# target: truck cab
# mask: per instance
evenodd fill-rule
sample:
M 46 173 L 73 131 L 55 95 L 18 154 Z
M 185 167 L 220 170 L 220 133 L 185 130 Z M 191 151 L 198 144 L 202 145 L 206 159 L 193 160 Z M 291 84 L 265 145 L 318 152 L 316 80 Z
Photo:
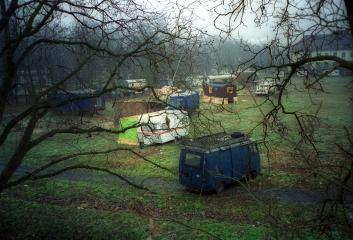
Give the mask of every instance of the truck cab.
M 238 181 L 248 176 L 254 176 L 260 173 L 261 169 L 260 162 L 260 157 L 256 141 L 249 138 L 243 134 L 238 134 L 218 133 L 189 141 L 184 143 L 180 153 L 179 168 L 179 176 L 180 183 L 189 189 L 200 191 L 213 191 L 220 192 L 224 189 L 225 185 Z

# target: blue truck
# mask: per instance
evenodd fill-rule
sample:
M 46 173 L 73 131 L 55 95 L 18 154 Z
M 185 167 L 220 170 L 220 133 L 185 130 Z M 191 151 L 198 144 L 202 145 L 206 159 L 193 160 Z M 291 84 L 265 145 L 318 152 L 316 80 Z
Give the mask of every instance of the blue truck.
M 225 185 L 238 181 L 246 177 L 255 177 L 261 170 L 260 157 L 256 141 L 239 132 L 231 133 L 222 132 L 198 138 L 184 142 L 180 153 L 179 168 L 179 177 L 180 183 L 188 189 L 204 192 L 213 191 L 219 192 L 223 191 Z

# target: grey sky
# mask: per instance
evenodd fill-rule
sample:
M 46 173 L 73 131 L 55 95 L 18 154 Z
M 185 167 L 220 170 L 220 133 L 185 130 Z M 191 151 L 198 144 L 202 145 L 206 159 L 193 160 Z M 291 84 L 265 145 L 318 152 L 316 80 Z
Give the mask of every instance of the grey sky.
M 173 14 L 177 14 L 182 6 L 187 7 L 183 11 L 183 17 L 187 18 L 191 18 L 195 27 L 204 29 L 210 34 L 215 35 L 219 35 L 221 32 L 214 27 L 214 21 L 217 16 L 217 14 L 214 9 L 215 5 L 222 3 L 222 1 L 200 0 L 174 0 L 174 2 L 159 0 L 141 0 L 144 1 L 148 1 L 153 4 L 155 10 L 169 11 Z M 259 27 L 254 23 L 255 15 L 247 9 L 243 17 L 243 24 L 238 27 L 237 29 L 232 32 L 232 37 L 239 39 L 239 37 L 252 43 L 262 43 L 267 42 L 274 37 L 273 26 L 270 25 L 275 23 L 273 18 L 269 17 L 264 24 Z M 317 1 L 297 0 L 292 0 L 291 2 L 293 11 L 305 11 L 309 3 L 315 8 Z M 298 20 L 297 27 L 303 27 L 303 29 L 308 28 L 308 26 L 317 24 L 317 22 L 308 18 L 306 19 Z M 275 9 L 271 3 L 266 10 L 271 11 L 275 15 L 284 5 L 285 1 L 276 1 L 276 6 Z M 229 18 L 227 16 L 217 20 L 217 27 L 225 27 L 228 23 Z M 344 5 L 342 0 L 334 0 L 340 11 L 344 11 Z M 252 3 L 252 8 L 256 10 L 258 2 L 254 1 Z M 232 27 L 238 24 L 237 23 L 231 22 Z M 230 2 L 224 1 L 225 7 Z M 217 8 L 222 10 L 222 5 Z M 293 6 L 299 8 L 293 10 Z M 337 11 L 331 9 L 327 11 Z
M 189 19 L 191 18 L 195 27 L 205 30 L 210 34 L 215 35 L 219 35 L 220 31 L 216 29 L 214 25 L 214 21 L 217 15 L 214 10 L 214 8 L 216 5 L 215 1 L 209 1 L 205 0 L 201 2 L 193 0 L 178 0 L 172 3 L 166 1 L 158 0 L 149 0 L 146 4 L 150 5 L 156 11 L 171 12 L 174 14 L 178 14 L 179 10 L 183 8 L 183 6 L 188 8 L 183 10 L 183 17 Z M 232 37 L 237 38 L 241 38 L 253 43 L 258 43 L 267 41 L 271 35 L 272 31 L 270 26 L 266 24 L 260 27 L 257 27 L 254 22 L 254 15 L 246 12 L 244 16 L 244 24 L 240 26 L 232 33 Z M 218 27 L 225 26 L 227 23 L 227 17 L 222 19 L 218 19 L 217 24 Z

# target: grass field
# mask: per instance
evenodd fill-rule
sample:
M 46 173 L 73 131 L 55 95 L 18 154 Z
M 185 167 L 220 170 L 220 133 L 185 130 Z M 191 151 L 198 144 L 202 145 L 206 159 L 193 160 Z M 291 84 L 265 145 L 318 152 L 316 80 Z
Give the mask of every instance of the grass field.
M 269 237 L 283 239 L 318 239 L 317 232 L 304 228 L 300 232 L 284 227 L 292 223 L 300 223 L 311 218 L 317 213 L 318 208 L 317 203 L 297 204 L 289 199 L 273 198 L 266 194 L 267 189 L 289 188 L 304 192 L 316 191 L 322 179 L 304 179 L 300 161 L 295 160 L 288 152 L 292 149 L 291 141 L 297 139 L 298 127 L 293 119 L 282 114 L 280 118 L 288 128 L 288 135 L 284 138 L 270 130 L 267 140 L 270 150 L 268 155 L 264 145 L 260 144 L 263 172 L 257 179 L 232 186 L 220 195 L 211 194 L 202 196 L 198 194 L 185 191 L 178 185 L 178 162 L 180 145 L 172 143 L 144 148 L 129 147 L 147 159 L 171 170 L 168 172 L 152 165 L 128 151 L 120 151 L 107 155 L 88 156 L 75 158 L 63 163 L 59 167 L 80 163 L 107 168 L 139 184 L 145 184 L 151 191 L 138 190 L 114 178 L 98 172 L 78 171 L 72 172 L 69 178 L 65 176 L 27 182 L 4 192 L 0 199 L 0 239 L 181 239 L 269 239 Z M 324 155 L 333 143 L 345 143 L 343 126 L 352 128 L 353 111 L 351 99 L 352 91 L 349 78 L 331 78 L 324 81 L 325 93 L 309 93 L 299 86 L 297 91 L 291 91 L 285 96 L 284 105 L 289 110 L 295 110 L 305 113 L 314 113 L 320 107 L 319 115 L 321 122 L 314 134 L 319 140 L 318 144 Z M 244 131 L 260 141 L 264 135 L 262 126 L 255 127 L 262 121 L 263 116 L 259 109 L 266 113 L 271 107 L 270 103 L 260 104 L 265 97 L 255 97 L 256 101 L 261 105 L 258 109 L 250 95 L 241 95 L 239 104 L 223 107 L 215 105 L 201 104 L 203 114 L 192 118 L 191 136 L 198 136 L 220 131 Z M 31 151 L 23 164 L 29 168 L 41 165 L 58 156 L 79 151 L 102 150 L 120 146 L 116 140 L 116 136 L 100 134 L 89 136 L 60 135 L 50 139 Z M 13 145 L 18 140 L 15 132 L 4 148 L 0 150 L 0 162 L 11 154 Z M 319 239 L 342 238 L 348 237 L 338 230 L 333 229 Z M 136 129 L 120 134 L 119 138 L 136 140 Z M 136 118 L 127 118 L 122 121 L 123 128 L 136 122 Z M 280 222 L 280 226 L 274 224 L 274 219 Z
M 125 132 L 117 136 L 118 139 L 127 140 L 133 142 L 137 142 L 137 132 L 136 128 L 133 128 L 129 129 Z M 138 117 L 136 116 L 131 116 L 133 117 L 128 117 L 120 119 L 120 123 L 121 125 L 120 129 L 128 128 L 128 127 L 132 126 L 137 123 L 138 123 Z

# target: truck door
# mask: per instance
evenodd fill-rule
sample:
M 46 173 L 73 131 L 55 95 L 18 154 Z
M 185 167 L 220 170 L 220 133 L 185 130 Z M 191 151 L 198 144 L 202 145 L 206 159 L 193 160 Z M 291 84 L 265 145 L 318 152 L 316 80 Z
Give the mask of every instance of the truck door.
M 257 144 L 256 143 L 252 143 L 249 147 L 250 147 L 250 153 L 251 151 L 250 160 L 250 166 L 249 166 L 251 171 L 255 171 L 256 173 L 260 173 L 261 171 L 260 157 Z
M 201 189 L 203 184 L 203 167 L 204 159 L 203 154 L 187 151 L 183 151 L 181 155 L 180 164 L 180 183 L 186 186 L 193 187 Z
M 249 164 L 249 154 L 248 145 L 242 145 L 234 148 L 232 148 L 232 159 L 233 167 L 232 172 L 234 179 L 239 180 L 244 177 L 247 173 L 248 168 Z

